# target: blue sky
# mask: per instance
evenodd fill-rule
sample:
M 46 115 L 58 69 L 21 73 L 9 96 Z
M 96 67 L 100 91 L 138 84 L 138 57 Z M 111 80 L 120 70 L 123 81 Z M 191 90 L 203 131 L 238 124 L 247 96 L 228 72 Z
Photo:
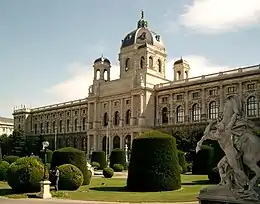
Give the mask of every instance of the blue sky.
M 94 60 L 103 54 L 111 60 L 114 69 L 112 78 L 118 77 L 119 73 L 117 60 L 121 41 L 127 33 L 135 29 L 140 16 L 140 10 L 143 9 L 150 28 L 161 35 L 167 50 L 167 78 L 172 79 L 172 65 L 174 61 L 182 56 L 190 63 L 193 76 L 210 73 L 229 68 L 233 68 L 260 63 L 259 56 L 260 40 L 260 0 L 179 0 L 171 1 L 167 0 L 154 2 L 147 0 L 133 0 L 129 1 L 123 0 L 54 0 L 25 0 L 21 1 L 15 0 L 0 0 L 0 62 L 1 84 L 0 116 L 11 117 L 14 105 L 19 107 L 23 104 L 32 107 L 87 97 L 88 87 L 92 82 L 92 65 Z

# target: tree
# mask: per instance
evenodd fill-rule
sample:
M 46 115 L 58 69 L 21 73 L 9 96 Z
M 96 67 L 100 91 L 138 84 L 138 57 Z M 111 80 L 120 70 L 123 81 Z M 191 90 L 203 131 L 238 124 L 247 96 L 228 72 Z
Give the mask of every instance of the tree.
M 25 152 L 26 148 L 25 149 L 26 139 L 22 131 L 19 131 L 15 130 L 14 129 L 13 134 L 10 138 L 11 138 L 12 150 L 12 155 L 23 157 L 21 156 L 25 156 Z
M 0 136 L 0 145 L 2 152 L 2 156 L 9 155 L 10 155 L 12 150 L 11 137 L 12 135 L 9 136 L 5 134 L 4 134 Z

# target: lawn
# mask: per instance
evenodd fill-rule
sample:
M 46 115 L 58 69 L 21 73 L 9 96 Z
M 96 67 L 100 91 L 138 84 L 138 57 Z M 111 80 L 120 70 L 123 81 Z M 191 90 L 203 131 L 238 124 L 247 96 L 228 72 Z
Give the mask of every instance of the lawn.
M 67 198 L 77 200 L 84 200 L 113 201 L 136 202 L 158 202 L 156 201 L 165 202 L 192 201 L 195 201 L 201 188 L 208 186 L 207 181 L 207 176 L 196 175 L 192 175 L 182 175 L 182 188 L 176 191 L 160 192 L 128 192 L 125 188 L 126 183 L 126 179 L 122 178 L 117 178 L 107 179 L 98 177 L 94 177 L 91 182 L 90 186 L 83 186 L 77 191 L 63 191 L 56 193 L 54 192 L 53 196 L 58 197 Z M 2 182 L 0 185 L 0 196 L 3 196 L 15 198 L 27 197 L 27 194 L 17 195 L 12 194 L 10 189 L 7 184 Z

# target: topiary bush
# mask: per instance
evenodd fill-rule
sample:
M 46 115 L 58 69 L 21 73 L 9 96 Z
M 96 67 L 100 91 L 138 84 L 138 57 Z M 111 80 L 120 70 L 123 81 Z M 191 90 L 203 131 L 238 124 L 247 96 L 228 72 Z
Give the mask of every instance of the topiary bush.
M 53 169 L 57 166 L 59 166 L 65 164 L 70 164 L 74 165 L 80 169 L 84 177 L 83 185 L 87 185 L 89 178 L 86 162 L 85 152 L 82 151 L 72 147 L 66 147 L 57 150 L 53 152 L 51 164 L 51 169 Z
M 179 167 L 177 151 L 175 138 L 167 134 L 157 131 L 150 131 L 142 134 L 138 137 L 134 139 L 132 147 L 132 151 L 128 171 L 127 188 L 132 191 L 145 191 L 149 192 L 156 191 L 168 191 L 180 189 L 181 185 L 180 171 Z
M 93 167 L 96 169 L 100 169 L 100 164 L 97 162 L 92 162 L 91 165 Z
M 6 181 L 7 179 L 7 171 L 10 165 L 9 163 L 5 161 L 1 161 L 0 164 L 0 181 Z
M 94 151 L 93 153 L 92 151 L 91 159 L 91 163 L 94 162 L 98 162 L 100 164 L 100 168 L 98 169 L 102 169 L 101 170 L 105 168 L 106 166 L 107 168 L 107 165 L 106 156 L 104 151 Z
M 5 156 L 3 160 L 9 162 L 7 163 L 11 164 L 20 158 L 19 156 L 9 155 L 10 156 Z
M 111 152 L 110 157 L 110 166 L 112 169 L 115 164 L 120 164 L 124 167 L 126 167 L 126 155 L 124 150 L 120 149 L 115 149 Z
M 86 169 L 84 173 L 83 172 L 84 178 L 83 185 L 89 185 L 92 177 L 92 172 L 90 170 Z
M 196 155 L 193 163 L 192 170 L 192 174 L 201 175 L 208 175 L 212 168 L 212 161 L 214 153 L 214 149 L 212 147 L 205 145 L 204 144 L 201 148 L 201 149 Z
M 24 157 L 20 158 L 15 162 L 10 165 L 7 172 L 7 181 L 9 185 L 13 190 L 14 192 L 19 193 L 37 192 L 40 191 L 40 181 L 42 181 L 44 173 L 44 166 L 36 159 L 32 157 Z
M 112 178 L 114 174 L 114 170 L 112 168 L 108 167 L 107 167 L 103 169 L 103 174 L 105 178 Z
M 112 169 L 116 172 L 122 172 L 124 170 L 124 166 L 121 164 L 114 164 Z
M 187 169 L 188 165 L 186 161 L 185 154 L 183 151 L 178 150 L 178 160 L 179 164 L 182 168 L 181 174 L 182 173 L 187 173 L 188 170 Z
M 46 163 L 51 163 L 53 152 L 51 150 L 47 149 L 46 152 Z M 44 164 L 45 156 L 44 150 L 41 150 L 39 156 L 41 159 Z
M 83 183 L 83 175 L 80 169 L 75 166 L 75 165 L 68 164 L 64 164 L 58 167 L 58 168 L 60 172 L 59 183 L 58 185 L 60 190 L 77 190 Z

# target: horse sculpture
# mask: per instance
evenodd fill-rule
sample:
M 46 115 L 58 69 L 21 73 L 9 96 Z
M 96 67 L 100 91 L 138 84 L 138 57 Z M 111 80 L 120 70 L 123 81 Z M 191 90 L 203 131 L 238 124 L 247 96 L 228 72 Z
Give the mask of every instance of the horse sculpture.
M 259 137 L 253 133 L 253 127 L 251 123 L 244 118 L 240 105 L 242 103 L 236 98 L 232 97 L 227 99 L 224 107 L 223 118 L 221 118 L 217 121 L 213 121 L 205 128 L 204 135 L 198 143 L 197 142 L 196 152 L 199 151 L 203 142 L 208 139 L 217 141 L 225 154 L 218 164 L 219 173 L 221 178 L 220 185 L 224 186 L 231 190 L 241 198 L 245 198 L 253 200 L 259 200 L 260 194 L 258 187 L 260 176 L 260 168 L 257 163 L 260 161 L 260 137 Z M 244 164 L 256 174 L 250 181 L 248 178 L 244 170 Z M 212 127 L 215 123 L 215 129 Z

